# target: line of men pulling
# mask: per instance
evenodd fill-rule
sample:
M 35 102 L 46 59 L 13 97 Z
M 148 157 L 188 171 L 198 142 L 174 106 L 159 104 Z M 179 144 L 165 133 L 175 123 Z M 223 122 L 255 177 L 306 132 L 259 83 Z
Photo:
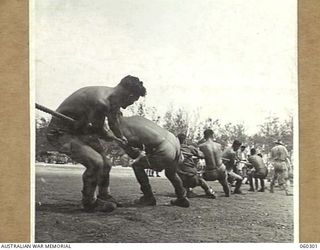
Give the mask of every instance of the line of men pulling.
M 145 169 L 153 169 L 157 171 L 165 170 L 165 175 L 173 186 L 177 198 L 171 201 L 172 206 L 189 207 L 190 203 L 187 197 L 187 190 L 196 186 L 201 186 L 210 197 L 215 198 L 212 188 L 207 185 L 206 181 L 218 180 L 222 186 L 226 196 L 230 196 L 230 190 L 228 182 L 228 176 L 236 179 L 236 185 L 234 193 L 241 193 L 240 187 L 243 178 L 233 171 L 235 160 L 235 153 L 242 143 L 235 141 L 231 148 L 222 153 L 220 144 L 213 141 L 213 130 L 204 131 L 205 142 L 200 145 L 197 154 L 205 159 L 206 165 L 202 178 L 195 174 L 193 178 L 187 178 L 180 172 L 184 165 L 188 165 L 187 156 L 184 161 L 182 152 L 186 149 L 183 141 L 148 119 L 139 116 L 123 117 L 120 108 L 124 109 L 131 105 L 141 97 L 146 96 L 146 90 L 139 78 L 130 75 L 125 77 L 114 87 L 99 86 L 85 87 L 80 89 L 65 99 L 56 111 L 76 121 L 72 123 L 68 123 L 57 117 L 52 117 L 47 132 L 48 141 L 60 152 L 66 154 L 73 160 L 84 165 L 86 169 L 83 174 L 82 204 L 85 211 L 111 211 L 122 205 L 111 196 L 109 185 L 110 178 L 111 164 L 105 154 L 99 138 L 107 141 L 115 140 L 134 161 L 132 167 L 143 194 L 144 195 L 134 202 L 139 205 L 148 206 L 157 205 Z M 285 166 L 280 160 L 276 166 L 281 169 Z M 106 117 L 108 122 L 108 129 L 105 125 Z M 188 154 L 194 154 L 192 149 Z M 279 171 L 275 175 L 282 175 Z M 189 179 L 193 180 L 190 186 Z
M 213 194 L 209 195 L 205 187 L 209 185 L 205 182 L 218 180 L 222 187 L 226 197 L 230 197 L 230 184 L 235 182 L 234 194 L 242 194 L 240 187 L 246 177 L 251 188 L 247 191 L 252 191 L 265 192 L 265 184 L 264 180 L 268 174 L 268 170 L 262 158 L 262 154 L 257 154 L 255 147 L 250 149 L 250 156 L 247 156 L 244 150 L 246 146 L 241 146 L 241 142 L 235 140 L 231 147 L 227 147 L 223 152 L 221 149 L 221 145 L 213 140 L 213 131 L 207 128 L 204 132 L 205 142 L 199 145 L 200 151 L 196 151 L 195 147 L 182 144 L 182 154 L 189 157 L 204 158 L 206 163 L 203 172 L 201 176 L 194 174 L 197 172 L 190 170 L 195 168 L 196 163 L 190 164 L 180 164 L 178 172 L 184 182 L 185 187 L 188 188 L 187 197 L 193 197 L 196 195 L 191 191 L 194 186 L 200 186 L 204 189 L 207 195 L 216 198 Z M 287 196 L 291 195 L 288 190 L 288 186 L 289 174 L 292 170 L 288 152 L 281 140 L 275 141 L 276 146 L 271 149 L 271 161 L 273 162 L 274 172 L 270 186 L 270 192 L 273 193 L 275 182 L 278 181 L 279 186 L 284 190 Z M 179 134 L 178 138 L 185 138 L 185 134 Z M 189 151 L 183 149 L 190 147 Z M 197 185 L 195 185 L 197 179 L 199 179 Z M 258 190 L 259 184 L 260 180 L 260 189 Z M 191 173 L 193 174 L 191 178 Z

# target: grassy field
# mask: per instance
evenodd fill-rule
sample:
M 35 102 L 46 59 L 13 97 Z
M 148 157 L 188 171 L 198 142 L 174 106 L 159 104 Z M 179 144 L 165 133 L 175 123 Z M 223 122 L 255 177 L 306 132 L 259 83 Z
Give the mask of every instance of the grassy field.
M 109 213 L 86 213 L 81 210 L 81 198 L 82 180 L 81 176 L 84 169 L 81 165 L 69 166 L 45 165 L 36 165 L 36 197 L 35 242 L 94 242 L 98 243 L 117 242 L 127 243 L 132 242 L 153 242 L 157 243 L 174 242 L 293 242 L 293 197 L 285 196 L 284 192 L 276 188 L 274 194 L 268 193 L 248 192 L 248 185 L 242 185 L 243 195 L 233 195 L 228 198 L 223 196 L 222 188 L 218 182 L 209 182 L 217 193 L 217 199 L 210 199 L 205 197 L 203 191 L 199 187 L 194 190 L 200 197 L 190 199 L 191 203 L 190 208 L 182 208 L 168 205 L 174 197 L 173 188 L 162 172 L 160 178 L 154 177 L 150 179 L 157 202 L 157 207 L 135 207 L 132 202 L 141 196 L 140 190 L 131 168 L 114 167 L 111 172 L 111 190 L 114 197 L 125 205 Z

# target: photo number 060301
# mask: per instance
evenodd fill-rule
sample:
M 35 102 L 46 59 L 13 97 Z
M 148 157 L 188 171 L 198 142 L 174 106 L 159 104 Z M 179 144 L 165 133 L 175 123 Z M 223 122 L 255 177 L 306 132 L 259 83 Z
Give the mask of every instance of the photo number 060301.
M 33 65 L 35 142 L 34 187 L 34 224 L 33 237 L 35 242 L 116 243 L 201 243 L 239 242 L 256 243 L 291 243 L 297 240 L 295 233 L 297 227 L 295 206 L 298 170 L 296 137 L 297 125 L 296 12 L 296 1 L 254 0 L 152 1 L 102 0 L 90 1 L 41 0 L 32 2 L 31 20 L 32 28 L 31 38 Z

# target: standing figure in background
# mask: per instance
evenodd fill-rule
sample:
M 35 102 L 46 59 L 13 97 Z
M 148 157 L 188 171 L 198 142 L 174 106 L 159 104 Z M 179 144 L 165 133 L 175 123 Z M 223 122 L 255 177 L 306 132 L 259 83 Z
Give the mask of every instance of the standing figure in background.
M 276 146 L 274 146 L 271 150 L 271 159 L 274 169 L 274 175 L 271 181 L 270 186 L 270 192 L 273 193 L 274 191 L 274 185 L 276 180 L 278 180 L 279 185 L 285 192 L 287 196 L 293 195 L 289 193 L 288 188 L 289 173 L 291 170 L 291 163 L 289 158 L 289 154 L 286 148 L 282 142 L 281 140 L 276 140 L 278 141 L 275 141 Z
M 247 155 L 246 146 L 241 144 L 240 151 L 238 151 L 238 159 L 242 162 L 239 162 L 237 167 L 238 169 L 238 173 L 236 174 L 240 174 L 242 176 L 243 180 L 248 179 L 247 170 L 248 169 L 247 164 L 244 163 L 247 162 Z

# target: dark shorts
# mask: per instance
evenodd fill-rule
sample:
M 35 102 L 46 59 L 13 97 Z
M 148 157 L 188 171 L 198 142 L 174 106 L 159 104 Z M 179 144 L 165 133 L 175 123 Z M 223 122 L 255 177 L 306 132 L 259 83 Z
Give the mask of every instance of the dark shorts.
M 226 168 L 224 164 L 222 164 L 219 168 L 207 170 L 205 170 L 202 176 L 204 180 L 209 181 L 222 180 L 226 180 L 227 176 L 227 173 Z
M 170 134 L 166 139 L 166 140 L 156 147 L 150 150 L 151 149 L 146 149 L 147 154 L 146 156 L 141 158 L 137 163 L 137 165 L 139 165 L 144 168 L 149 168 L 153 169 L 157 171 L 161 171 L 164 169 L 174 167 L 172 166 L 177 167 L 179 159 L 180 153 L 180 145 L 178 140 L 174 135 Z
M 50 123 L 47 129 L 47 139 L 52 146 L 57 150 L 62 153 L 69 155 L 71 154 L 72 148 L 68 145 L 74 140 L 80 141 L 82 143 L 89 146 L 99 153 L 104 153 L 104 148 L 99 139 L 99 136 L 96 134 L 88 134 L 74 133 L 68 126 L 61 122 L 53 119 Z
M 178 172 L 178 174 L 183 183 L 183 186 L 186 188 L 192 188 L 196 187 L 200 185 L 199 180 L 200 177 L 197 175 L 189 176 L 191 175 L 182 174 Z
M 105 166 L 111 166 L 111 164 L 107 158 L 105 157 L 104 148 L 99 139 L 98 135 L 94 134 L 87 134 L 85 135 L 69 133 L 69 132 L 59 128 L 49 126 L 47 132 L 47 138 L 49 142 L 56 150 L 69 156 L 72 160 L 82 164 L 86 167 L 89 167 L 93 164 L 102 164 Z
M 256 178 L 263 179 L 267 177 L 268 172 L 267 168 L 265 171 L 253 172 L 253 177 Z

